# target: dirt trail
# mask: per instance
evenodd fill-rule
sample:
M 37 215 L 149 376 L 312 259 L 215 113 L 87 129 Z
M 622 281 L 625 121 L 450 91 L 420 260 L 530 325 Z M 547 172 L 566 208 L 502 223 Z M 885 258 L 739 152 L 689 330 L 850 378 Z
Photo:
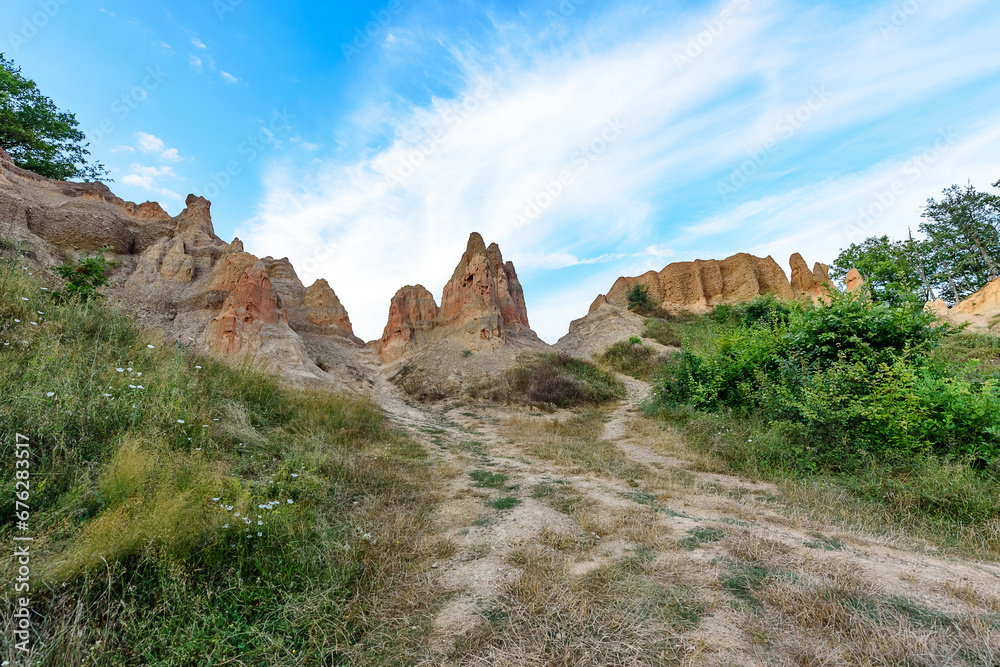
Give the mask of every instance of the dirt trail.
M 809 626 L 789 629 L 789 621 L 762 621 L 752 605 L 743 605 L 730 580 L 748 564 L 772 573 L 755 595 L 782 609 L 782 618 L 805 618 L 809 609 L 795 607 L 796 586 L 810 585 L 817 591 L 853 591 L 864 599 L 891 600 L 939 618 L 988 619 L 970 631 L 986 657 L 953 664 L 989 664 L 992 655 L 1000 662 L 1000 565 L 939 555 L 930 547 L 815 522 L 792 510 L 774 485 L 690 470 L 696 458 L 673 433 L 638 413 L 650 386 L 626 376 L 627 398 L 613 411 L 587 417 L 564 411 L 553 414 L 452 400 L 423 406 L 407 400 L 393 384 L 378 382 L 372 396 L 401 425 L 427 446 L 444 486 L 444 499 L 436 511 L 438 531 L 453 545 L 451 556 L 431 564 L 428 573 L 433 593 L 440 602 L 429 628 L 430 664 L 478 664 L 453 657 L 463 638 L 482 634 L 495 610 L 511 603 L 511 588 L 520 580 L 525 549 L 545 549 L 564 556 L 561 574 L 571 581 L 638 553 L 656 553 L 654 564 L 669 569 L 676 580 L 697 591 L 706 608 L 696 627 L 673 640 L 686 663 L 698 664 L 785 664 L 806 659 L 793 655 L 804 638 L 831 645 L 808 654 L 820 664 L 852 664 L 865 654 L 891 650 L 859 639 L 862 653 L 845 653 L 838 634 Z M 914 620 L 914 641 L 932 642 L 933 622 L 925 628 Z M 598 423 L 593 433 L 586 432 L 586 419 Z

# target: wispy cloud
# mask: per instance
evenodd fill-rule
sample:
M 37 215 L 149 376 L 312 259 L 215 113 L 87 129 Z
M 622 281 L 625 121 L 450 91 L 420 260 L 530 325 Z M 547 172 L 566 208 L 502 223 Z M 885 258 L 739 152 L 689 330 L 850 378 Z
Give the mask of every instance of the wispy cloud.
M 203 72 L 203 63 L 202 59 L 192 54 L 191 54 L 188 61 L 190 66 L 192 70 L 198 73 Z
M 163 186 L 161 180 L 167 178 L 177 180 L 178 176 L 171 167 L 166 166 L 160 167 L 152 167 L 134 163 L 130 168 L 130 173 L 121 179 L 122 183 L 150 191 L 173 200 L 183 200 L 181 195 Z
M 167 148 L 164 141 L 154 135 L 143 132 L 136 133 L 137 146 L 140 151 L 149 155 L 155 155 L 160 160 L 166 162 L 182 162 L 184 158 L 180 154 L 177 148 Z M 119 147 L 122 149 L 127 149 L 132 152 L 135 150 L 130 147 Z
M 239 232 L 252 250 L 290 257 L 304 278 L 327 277 L 345 303 L 360 334 L 373 339 L 384 325 L 389 298 L 401 284 L 420 282 L 439 294 L 472 230 L 481 232 L 521 268 L 533 325 L 549 341 L 565 332 L 569 311 L 582 316 L 591 300 L 620 273 L 661 266 L 667 261 L 745 251 L 774 254 L 783 265 L 792 242 L 827 262 L 848 241 L 839 231 L 854 210 L 868 202 L 879 181 L 935 137 L 953 112 L 936 102 L 985 78 L 996 86 L 1000 51 L 993 29 L 1000 13 L 984 0 L 922 5 L 897 32 L 878 27 L 892 5 L 873 5 L 865 14 L 777 0 L 750 3 L 737 0 L 744 7 L 682 68 L 676 59 L 732 2 L 682 17 L 631 10 L 626 4 L 574 26 L 523 28 L 517 22 L 494 20 L 497 30 L 482 44 L 457 43 L 445 68 L 458 94 L 389 108 L 362 101 L 351 131 L 367 136 L 386 127 L 389 139 L 351 159 L 326 160 L 318 165 L 274 164 L 265 177 L 266 193 L 257 218 Z M 996 136 L 970 132 L 977 118 L 964 109 L 966 137 L 910 188 L 910 198 L 871 230 L 900 227 L 895 216 L 913 218 L 913 202 L 948 183 L 973 176 L 974 164 L 986 168 L 997 151 Z M 731 200 L 722 200 L 716 186 L 771 139 L 784 119 L 791 130 Z M 440 31 L 399 25 L 394 58 L 440 37 Z M 906 114 L 907 122 L 892 126 L 898 141 L 870 129 Z M 605 285 L 587 293 L 566 286 L 571 281 Z M 814 104 L 817 87 L 829 92 L 822 104 Z M 545 41 L 551 31 L 561 40 L 558 50 Z M 621 127 L 613 140 L 608 133 L 609 122 Z M 807 122 L 800 121 L 803 105 L 811 109 Z M 379 91 L 391 81 L 372 82 Z

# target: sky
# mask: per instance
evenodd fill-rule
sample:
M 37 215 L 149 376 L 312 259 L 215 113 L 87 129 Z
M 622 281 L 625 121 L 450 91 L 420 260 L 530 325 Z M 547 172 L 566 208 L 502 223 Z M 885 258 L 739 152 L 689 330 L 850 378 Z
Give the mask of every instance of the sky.
M 524 2 L 408 0 L 276 3 L 253 0 L 92 1 L 88 0 L 5 0 L 0 7 L 0 49 L 60 107 L 76 114 L 94 157 L 111 170 L 113 192 L 130 201 L 159 201 L 172 215 L 181 212 L 188 192 L 211 199 L 215 231 L 225 241 L 238 236 L 250 253 L 290 258 L 304 284 L 325 277 L 346 306 L 357 334 L 368 341 L 382 335 L 391 296 L 404 284 L 424 284 L 438 299 L 474 230 L 514 262 L 523 286 L 532 328 L 552 343 L 620 276 L 662 269 L 668 262 L 723 258 L 739 252 L 772 257 L 786 270 L 793 251 L 813 262 L 832 263 L 841 249 L 872 235 L 902 237 L 918 227 L 924 202 L 955 182 L 991 189 L 1000 176 L 1000 3 L 989 0 L 919 0 L 812 2 L 790 0 L 660 1 L 545 0 Z

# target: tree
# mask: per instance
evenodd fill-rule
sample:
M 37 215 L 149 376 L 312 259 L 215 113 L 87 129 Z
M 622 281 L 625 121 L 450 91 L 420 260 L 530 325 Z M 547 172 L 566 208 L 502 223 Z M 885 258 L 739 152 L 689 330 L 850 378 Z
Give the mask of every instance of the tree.
M 927 297 L 916 259 L 923 250 L 916 241 L 893 241 L 887 236 L 869 238 L 842 251 L 831 266 L 831 276 L 841 283 L 852 267 L 860 272 L 871 292 L 873 300 L 895 305 Z
M 1000 197 L 976 190 L 970 183 L 964 188 L 954 185 L 944 190 L 942 200 L 929 199 L 922 215 L 925 220 L 919 228 L 928 238 L 926 264 L 934 273 L 931 280 L 942 285 L 943 291 L 956 300 L 966 297 L 1000 275 L 1000 267 L 997 260 L 1000 256 Z
M 89 152 L 84 133 L 78 129 L 78 122 L 74 114 L 59 110 L 49 98 L 41 94 L 34 82 L 22 76 L 20 68 L 0 54 L 0 146 L 10 154 L 16 165 L 46 177 L 61 180 L 75 179 L 107 181 L 108 171 L 100 162 L 88 162 Z

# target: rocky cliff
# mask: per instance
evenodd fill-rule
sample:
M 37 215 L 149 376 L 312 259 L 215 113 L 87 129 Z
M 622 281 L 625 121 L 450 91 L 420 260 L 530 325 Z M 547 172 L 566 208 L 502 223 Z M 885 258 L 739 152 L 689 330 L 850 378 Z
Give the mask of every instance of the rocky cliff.
M 816 301 L 830 294 L 831 285 L 827 266 L 817 263 L 811 271 L 800 255 L 796 254 L 791 257 L 792 281 L 788 279 L 780 267 L 771 257 L 761 258 L 741 253 L 722 260 L 698 260 L 668 264 L 660 272 L 650 271 L 638 277 L 620 277 L 606 295 L 599 295 L 589 309 L 593 312 L 606 302 L 621 308 L 628 308 L 628 293 L 636 283 L 647 288 L 651 303 L 669 312 L 705 312 L 719 304 L 744 302 L 764 294 L 772 294 L 781 299 L 801 298 Z
M 950 309 L 944 301 L 940 300 L 926 303 L 925 308 L 935 314 L 939 320 L 956 326 L 965 324 L 972 330 L 986 332 L 1000 333 L 1000 277 L 986 284 L 986 285 Z
M 471 353 L 493 352 L 503 347 L 511 336 L 540 342 L 530 328 L 523 292 L 513 264 L 509 262 L 504 263 L 500 249 L 495 243 L 487 247 L 481 235 L 472 232 L 462 257 L 444 288 L 440 308 L 436 304 L 432 294 L 422 286 L 405 286 L 398 291 L 390 303 L 389 318 L 382 337 L 375 346 L 384 363 L 391 363 L 426 344 L 446 338 L 454 346 Z
M 172 218 L 156 203 L 135 204 L 116 197 L 107 186 L 99 183 L 69 183 L 47 179 L 15 166 L 6 153 L 0 149 L 0 233 L 28 247 L 43 268 L 61 263 L 80 250 L 90 251 L 109 246 L 116 265 L 107 294 L 139 318 L 182 344 L 193 344 L 206 351 L 227 358 L 250 359 L 294 382 L 345 387 L 363 385 L 362 342 L 353 335 L 349 317 L 330 286 L 322 279 L 305 289 L 287 259 L 260 258 L 245 252 L 238 238 L 228 244 L 215 234 L 211 217 L 211 203 L 191 194 L 182 213 Z M 327 359 L 334 373 L 323 372 L 313 360 Z
M 402 287 L 391 300 L 387 324 L 381 338 L 373 344 L 382 362 L 388 365 L 390 376 L 412 394 L 427 396 L 453 394 L 472 383 L 510 368 L 524 352 L 550 350 L 530 328 L 523 292 L 514 265 L 504 261 L 500 249 L 495 243 L 487 247 L 481 235 L 471 233 L 466 249 L 443 290 L 440 308 L 427 288 L 420 285 Z

